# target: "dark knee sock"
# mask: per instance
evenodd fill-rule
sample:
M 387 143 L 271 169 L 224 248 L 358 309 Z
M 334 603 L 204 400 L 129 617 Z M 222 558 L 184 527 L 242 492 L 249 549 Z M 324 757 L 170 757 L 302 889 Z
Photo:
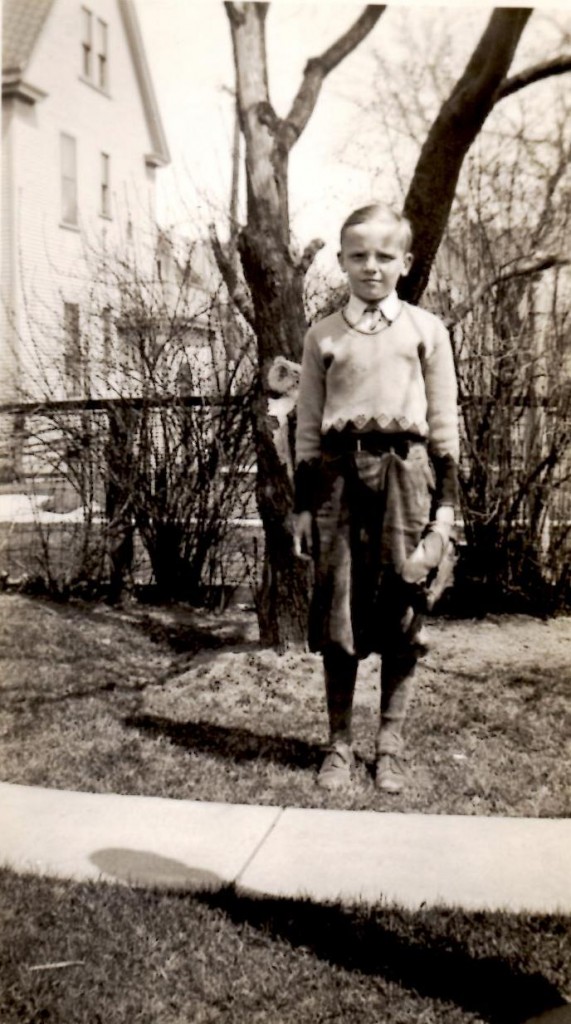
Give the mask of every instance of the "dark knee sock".
M 408 709 L 412 695 L 416 661 L 416 657 L 412 654 L 396 658 L 384 657 L 381 669 L 381 719 L 380 728 L 377 738 L 377 751 L 382 752 L 396 753 L 402 747 L 402 734 Z
M 354 694 L 358 665 L 358 660 L 356 656 L 347 654 L 342 648 L 332 647 L 326 650 L 323 657 L 327 706 L 330 731 L 330 738 L 332 742 L 339 741 L 351 744 L 352 740 L 352 711 Z

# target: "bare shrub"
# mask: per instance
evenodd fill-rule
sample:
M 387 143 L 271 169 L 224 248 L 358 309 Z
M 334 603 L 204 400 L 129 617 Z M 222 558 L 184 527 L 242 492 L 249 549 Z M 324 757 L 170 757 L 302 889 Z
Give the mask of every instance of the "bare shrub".
M 563 82 L 547 81 L 495 108 L 464 160 L 449 220 L 422 303 L 443 317 L 452 333 L 459 382 L 462 438 L 461 500 L 466 556 L 462 563 L 469 585 L 462 598 L 473 611 L 475 594 L 481 607 L 513 605 L 544 614 L 570 604 L 571 465 L 568 454 L 571 429 L 569 323 L 571 284 L 567 255 L 571 215 L 567 183 L 571 110 Z M 375 98 L 362 104 L 360 131 L 353 130 L 347 161 L 358 157 L 361 167 L 369 161 L 379 197 L 401 205 L 431 124 L 450 92 L 459 70 L 450 64 L 450 53 L 461 63 L 462 53 L 451 47 L 446 19 L 431 18 L 432 31 L 417 52 L 424 55 L 403 73 L 400 49 L 392 59 L 379 56 Z M 533 64 L 548 44 L 560 50 L 562 31 L 556 22 L 551 27 L 538 21 L 538 36 L 527 41 L 525 57 Z M 327 312 L 342 301 L 342 289 L 325 298 L 322 283 L 314 278 L 308 287 L 309 309 Z M 383 129 L 379 150 L 372 150 L 369 137 L 380 121 Z M 402 13 L 403 46 L 410 46 L 411 19 Z M 427 194 L 425 219 L 432 217 L 431 196 Z M 438 190 L 438 177 L 430 185 Z
M 90 253 L 90 286 L 81 306 L 81 320 L 76 331 L 66 333 L 64 353 L 51 359 L 49 375 L 42 373 L 47 345 L 40 325 L 32 322 L 30 335 L 35 368 L 18 408 L 20 428 L 19 477 L 26 480 L 28 489 L 47 491 L 49 501 L 38 507 L 36 573 L 51 592 L 63 594 L 104 584 L 115 601 L 135 578 L 137 559 L 145 561 L 160 598 L 197 600 L 214 584 L 221 588 L 239 582 L 236 532 L 248 513 L 253 486 L 251 424 L 252 369 L 248 337 L 219 299 L 215 284 L 199 277 L 200 248 L 176 245 L 162 235 L 154 261 L 140 269 L 135 260 L 106 252 Z M 54 538 L 60 534 L 60 552 Z

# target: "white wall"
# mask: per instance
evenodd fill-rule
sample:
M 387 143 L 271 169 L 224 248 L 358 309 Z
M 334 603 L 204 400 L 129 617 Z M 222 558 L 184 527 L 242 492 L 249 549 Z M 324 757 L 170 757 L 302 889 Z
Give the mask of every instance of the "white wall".
M 145 155 L 153 150 L 135 73 L 116 0 L 87 0 L 87 7 L 108 24 L 108 89 L 105 93 L 82 80 L 82 36 L 81 3 L 74 0 L 56 0 L 46 21 L 25 74 L 25 80 L 48 95 L 33 105 L 14 100 L 11 137 L 13 175 L 11 205 L 14 212 L 14 238 L 17 282 L 12 283 L 20 309 L 21 357 L 25 377 L 51 376 L 56 389 L 58 359 L 61 355 L 61 320 L 63 301 L 85 304 L 91 276 L 84 255 L 90 247 L 97 249 L 105 236 L 109 247 L 126 244 L 128 218 L 133 221 L 134 246 L 142 252 L 155 218 L 155 170 L 145 165 Z M 61 178 L 60 139 L 62 131 L 76 138 L 77 145 L 79 230 L 61 225 Z M 100 155 L 103 151 L 111 157 L 111 219 L 100 215 Z M 38 354 L 41 349 L 41 366 L 38 370 Z

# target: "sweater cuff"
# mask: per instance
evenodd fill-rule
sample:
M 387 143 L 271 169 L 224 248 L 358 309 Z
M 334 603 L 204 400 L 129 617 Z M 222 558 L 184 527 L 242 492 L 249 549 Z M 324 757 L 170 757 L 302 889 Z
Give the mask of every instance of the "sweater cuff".
M 315 504 L 315 500 L 320 459 L 316 458 L 308 461 L 302 461 L 296 466 L 294 474 L 294 512 L 299 513 L 305 511 L 313 511 Z
M 456 506 L 458 501 L 458 466 L 452 455 L 438 456 L 432 455 L 432 463 L 434 468 L 436 483 L 434 498 L 434 504 L 436 508 L 441 505 L 449 505 Z

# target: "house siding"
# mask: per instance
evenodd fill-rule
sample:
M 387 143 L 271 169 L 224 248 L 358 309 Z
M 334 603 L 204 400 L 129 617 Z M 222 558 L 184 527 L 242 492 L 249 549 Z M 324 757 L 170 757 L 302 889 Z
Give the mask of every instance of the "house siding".
M 18 308 L 21 370 L 20 381 L 27 396 L 61 395 L 62 337 L 62 314 L 64 302 L 86 305 L 91 281 L 88 251 L 125 246 L 128 217 L 133 223 L 133 245 L 144 260 L 145 242 L 153 229 L 155 210 L 154 169 L 146 166 L 145 156 L 152 148 L 144 108 L 117 0 L 93 0 L 85 5 L 108 25 L 108 92 L 103 92 L 82 79 L 82 40 L 81 3 L 57 0 L 47 18 L 24 77 L 47 96 L 32 104 L 13 99 L 5 127 L 10 139 L 3 169 L 3 219 L 2 256 L 11 295 Z M 61 170 L 60 141 L 62 132 L 76 139 L 79 231 L 61 224 Z M 110 155 L 110 219 L 100 215 L 101 152 Z M 4 346 L 3 361 L 13 372 L 5 376 L 3 400 L 14 397 L 14 370 Z
M 18 364 L 16 339 L 17 335 L 14 298 L 16 284 L 15 275 L 16 269 L 14 211 L 13 193 L 14 187 L 14 168 L 11 129 L 13 118 L 13 100 L 6 100 L 2 105 L 1 193 L 0 198 L 3 213 L 1 223 L 1 254 L 0 363 L 0 401 L 7 401 L 14 392 L 18 375 Z

